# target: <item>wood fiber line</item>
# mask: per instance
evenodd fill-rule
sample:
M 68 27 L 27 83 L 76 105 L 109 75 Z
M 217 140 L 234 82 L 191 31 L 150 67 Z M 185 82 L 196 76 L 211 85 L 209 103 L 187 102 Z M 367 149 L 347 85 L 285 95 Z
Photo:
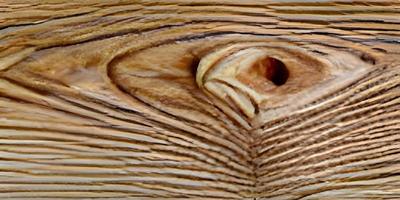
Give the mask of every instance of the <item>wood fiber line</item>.
M 70 1 L 60 0 L 2 0 L 0 4 L 0 199 L 252 199 L 307 200 L 324 199 L 400 199 L 400 2 L 392 0 L 315 0 L 311 1 L 293 0 L 169 0 L 165 1 L 153 0 Z

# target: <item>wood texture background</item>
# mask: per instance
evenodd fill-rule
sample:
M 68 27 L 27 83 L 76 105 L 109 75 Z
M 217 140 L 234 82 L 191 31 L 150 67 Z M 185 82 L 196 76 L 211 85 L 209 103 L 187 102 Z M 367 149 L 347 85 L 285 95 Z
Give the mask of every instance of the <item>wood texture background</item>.
M 159 0 L 0 0 L 0 199 L 278 199 L 282 200 L 305 199 L 400 199 L 400 0 L 331 1 L 327 0 Z

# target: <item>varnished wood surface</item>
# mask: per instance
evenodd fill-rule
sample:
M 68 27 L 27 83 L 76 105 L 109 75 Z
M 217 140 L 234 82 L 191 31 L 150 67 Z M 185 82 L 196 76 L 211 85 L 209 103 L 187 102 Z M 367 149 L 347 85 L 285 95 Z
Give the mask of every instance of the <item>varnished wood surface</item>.
M 108 1 L 92 0 L 0 0 L 0 199 L 278 199 L 282 200 L 343 199 L 400 199 L 400 1 L 390 0 L 312 0 L 308 1 L 292 0 L 162 0 L 112 0 Z

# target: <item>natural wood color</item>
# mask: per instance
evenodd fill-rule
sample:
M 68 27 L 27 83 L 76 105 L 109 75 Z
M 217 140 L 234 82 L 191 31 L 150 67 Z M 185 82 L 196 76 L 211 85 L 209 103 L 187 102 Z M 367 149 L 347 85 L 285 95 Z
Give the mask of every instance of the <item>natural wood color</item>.
M 395 0 L 314 0 L 310 1 L 292 0 L 88 0 L 0 0 L 0 199 L 251 199 L 307 200 L 318 199 L 400 199 L 400 2 Z

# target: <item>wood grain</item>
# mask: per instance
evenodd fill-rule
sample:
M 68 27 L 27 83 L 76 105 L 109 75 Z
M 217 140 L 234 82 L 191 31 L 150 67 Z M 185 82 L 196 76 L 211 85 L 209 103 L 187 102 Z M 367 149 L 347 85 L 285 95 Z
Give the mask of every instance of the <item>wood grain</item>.
M 89 0 L 0 0 L 0 199 L 278 199 L 282 200 L 343 199 L 400 199 L 400 2 L 396 0 L 314 0 L 310 1 L 292 0 L 189 0 Z

